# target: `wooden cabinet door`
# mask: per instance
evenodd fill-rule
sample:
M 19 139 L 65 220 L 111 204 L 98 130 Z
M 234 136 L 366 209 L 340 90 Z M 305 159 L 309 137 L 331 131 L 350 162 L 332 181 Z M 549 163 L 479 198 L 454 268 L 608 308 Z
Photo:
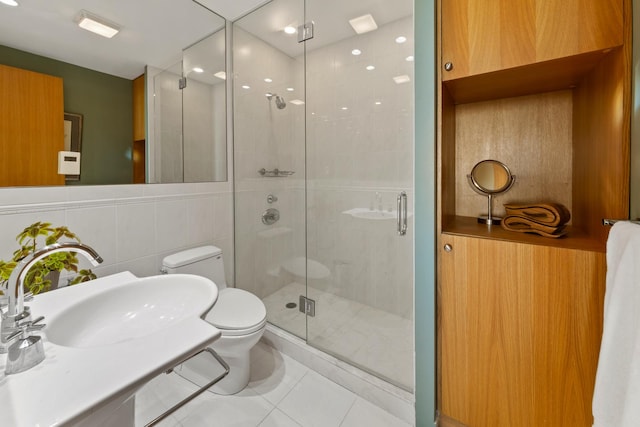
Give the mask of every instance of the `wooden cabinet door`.
M 618 46 L 623 43 L 623 0 L 601 0 L 595 1 L 571 0 L 441 0 L 441 23 L 442 65 L 453 64 L 450 71 L 443 70 L 443 81 L 531 64 Z
M 591 406 L 601 336 L 605 273 L 605 255 L 601 253 L 447 235 L 442 235 L 442 243 L 451 245 L 451 251 L 440 250 L 440 279 L 438 288 L 439 408 L 443 418 L 449 418 L 470 427 L 504 427 L 554 426 L 590 427 L 592 423 Z
M 64 150 L 64 128 L 63 83 L 61 78 L 7 66 L 0 65 L 0 187 L 17 186 L 65 185 L 65 176 L 58 174 L 58 152 Z

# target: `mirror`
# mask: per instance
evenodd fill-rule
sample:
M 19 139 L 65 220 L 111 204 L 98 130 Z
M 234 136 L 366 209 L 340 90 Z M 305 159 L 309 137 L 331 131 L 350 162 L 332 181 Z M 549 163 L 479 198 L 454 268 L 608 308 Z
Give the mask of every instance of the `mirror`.
M 112 0 L 108 2 L 89 0 L 49 0 L 45 3 L 23 0 L 15 7 L 0 5 L 0 65 L 54 77 L 63 80 L 62 111 L 82 116 L 79 180 L 56 176 L 60 148 L 49 149 L 47 156 L 42 155 L 41 146 L 34 143 L 29 155 L 53 170 L 54 180 L 31 179 L 26 183 L 6 183 L 1 185 L 89 185 L 134 183 L 134 160 L 142 156 L 143 174 L 137 174 L 136 182 L 198 182 L 226 180 L 226 97 L 225 80 L 213 75 L 226 69 L 225 19 L 191 0 Z M 142 103 L 147 109 L 141 113 L 140 127 L 134 119 L 134 80 L 150 69 L 166 69 L 177 63 L 183 65 L 200 63 L 182 73 L 193 82 L 192 89 L 200 85 L 207 96 L 181 94 L 186 98 L 173 113 L 186 119 L 177 126 L 166 129 L 155 110 L 152 75 L 142 85 Z M 110 40 L 78 28 L 75 21 L 82 9 L 118 24 L 120 32 Z M 180 153 L 180 170 L 200 172 L 172 174 L 170 180 L 165 181 L 160 174 L 152 175 L 155 152 Z M 22 132 L 17 128 L 11 135 L 5 131 L 0 137 L 0 147 L 19 146 L 14 137 Z M 20 115 L 20 122 L 33 125 L 36 121 Z M 205 156 L 211 169 L 202 173 Z M 200 162 L 198 168 L 187 164 L 191 159 Z M 41 136 L 46 140 L 58 140 L 58 136 Z M 172 140 L 161 138 L 169 133 L 176 135 Z M 28 174 L 12 168 L 14 175 Z M 142 138 L 133 136 L 142 127 Z M 202 68 L 202 73 L 195 73 L 192 68 Z M 3 105 L 16 105 L 11 99 Z M 22 155 L 22 149 L 15 149 L 16 155 Z M 63 134 L 55 128 L 52 135 Z M 206 108 L 198 108 L 203 103 L 208 103 Z M 164 143 L 173 145 L 165 150 Z
M 515 182 L 515 177 L 506 165 L 499 161 L 493 160 L 483 160 L 475 165 L 472 169 L 471 173 L 467 176 L 471 188 L 479 194 L 487 196 L 488 200 L 488 211 L 487 215 L 478 217 L 478 222 L 486 225 L 500 224 L 502 218 L 493 217 L 492 212 L 492 199 L 494 195 L 503 193 L 509 190 Z

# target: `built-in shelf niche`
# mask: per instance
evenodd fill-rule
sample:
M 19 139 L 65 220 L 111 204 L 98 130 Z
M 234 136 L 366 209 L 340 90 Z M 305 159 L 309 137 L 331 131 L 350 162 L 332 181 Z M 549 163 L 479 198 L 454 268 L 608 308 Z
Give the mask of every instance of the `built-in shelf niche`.
M 560 60 L 445 82 L 442 86 L 442 128 L 440 177 L 442 232 L 544 245 L 604 251 L 608 230 L 601 222 L 603 218 L 628 218 L 629 142 L 629 60 L 623 47 L 604 52 L 599 51 Z M 509 202 L 561 202 L 571 210 L 572 218 L 568 235 L 558 239 L 505 231 L 500 227 L 475 224 L 474 217 L 486 211 L 486 200 L 473 192 L 468 186 L 466 176 L 477 161 L 492 159 L 503 161 L 518 178 L 512 190 L 494 199 L 494 210 L 499 215 L 504 212 L 502 204 Z

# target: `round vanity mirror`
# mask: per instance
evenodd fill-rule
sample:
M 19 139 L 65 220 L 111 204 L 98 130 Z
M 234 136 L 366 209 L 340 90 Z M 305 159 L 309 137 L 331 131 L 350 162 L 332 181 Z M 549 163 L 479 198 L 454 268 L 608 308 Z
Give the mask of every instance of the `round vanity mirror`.
M 470 175 L 467 176 L 472 189 L 478 193 L 488 197 L 488 214 L 478 218 L 478 222 L 489 225 L 496 224 L 500 224 L 501 219 L 492 216 L 492 199 L 493 195 L 503 193 L 509 190 L 515 181 L 515 177 L 506 165 L 499 161 L 493 160 L 483 160 L 475 165 L 472 169 Z

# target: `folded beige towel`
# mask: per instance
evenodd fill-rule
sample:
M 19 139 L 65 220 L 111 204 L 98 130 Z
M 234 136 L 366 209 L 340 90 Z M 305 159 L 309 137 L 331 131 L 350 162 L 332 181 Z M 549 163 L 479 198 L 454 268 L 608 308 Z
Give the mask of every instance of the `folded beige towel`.
M 551 226 L 542 224 L 527 217 L 516 215 L 511 215 L 503 218 L 502 221 L 502 226 L 505 230 L 518 232 L 533 233 L 546 237 L 555 238 L 561 237 L 567 233 L 564 226 Z
M 504 204 L 507 216 L 513 215 L 528 218 L 538 223 L 550 226 L 559 226 L 564 224 L 570 220 L 571 215 L 568 209 L 560 203 L 540 203 L 538 204 Z

